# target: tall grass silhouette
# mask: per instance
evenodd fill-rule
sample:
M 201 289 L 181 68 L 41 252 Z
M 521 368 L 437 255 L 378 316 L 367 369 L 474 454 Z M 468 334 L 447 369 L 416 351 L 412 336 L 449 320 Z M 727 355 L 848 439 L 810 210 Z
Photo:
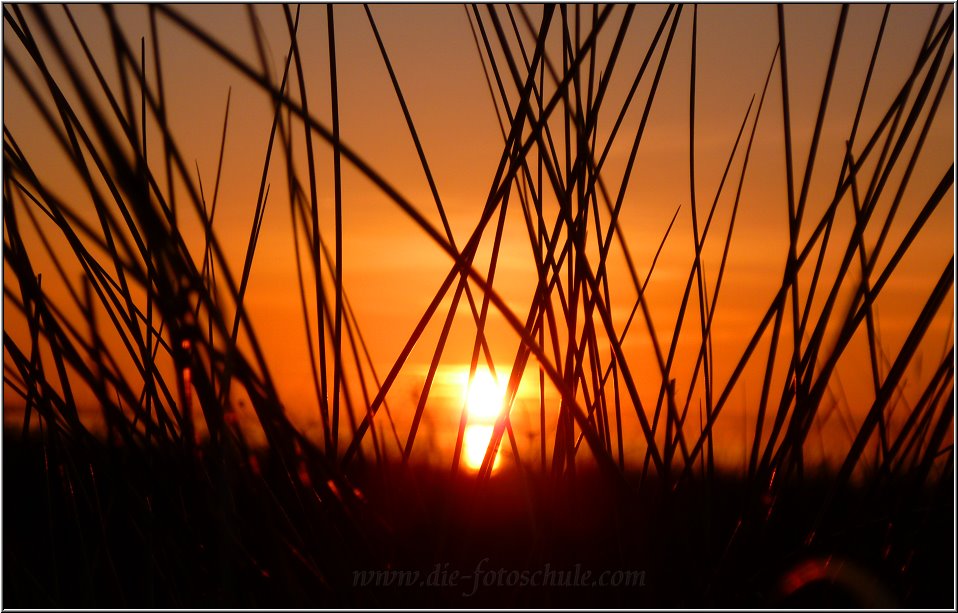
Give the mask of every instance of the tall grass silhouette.
M 22 92 L 32 117 L 4 111 L 4 603 L 13 606 L 293 606 L 415 604 L 782 604 L 803 594 L 805 559 L 854 559 L 884 581 L 890 596 L 864 604 L 942 605 L 948 598 L 954 467 L 954 258 L 924 261 L 902 340 L 883 342 L 877 305 L 910 275 L 902 263 L 928 254 L 929 230 L 953 201 L 954 164 L 926 147 L 929 136 L 951 127 L 954 16 L 945 5 L 930 7 L 911 70 L 889 99 L 869 89 L 898 7 L 885 6 L 874 40 L 850 40 L 844 33 L 856 9 L 837 5 L 824 79 L 797 83 L 789 64 L 798 56 L 786 6 L 754 8 L 774 14 L 778 40 L 761 90 L 727 94 L 742 111 L 712 184 L 701 126 L 700 19 L 713 7 L 611 5 L 464 5 L 460 23 L 475 45 L 475 77 L 485 82 L 501 133 L 501 153 L 467 234 L 457 234 L 387 42 L 376 6 L 247 6 L 252 47 L 238 50 L 180 5 L 138 6 L 147 30 L 134 34 L 121 15 L 132 7 L 4 4 L 4 86 Z M 350 174 L 363 177 L 447 256 L 447 272 L 390 364 L 377 364 L 346 275 Z M 204 174 L 169 114 L 173 95 L 163 80 L 169 30 L 189 40 L 269 101 L 268 132 L 247 236 L 222 231 L 221 180 L 235 126 L 233 91 L 191 103 L 223 105 L 216 173 Z M 411 200 L 357 148 L 341 125 L 341 13 L 362 11 L 391 87 L 414 151 L 430 197 Z M 575 562 L 650 568 L 649 589 L 577 592 L 494 590 L 471 602 L 455 591 L 436 593 L 355 588 L 353 570 L 473 563 L 487 554 L 504 563 Z M 754 319 L 739 328 L 740 350 L 715 350 L 736 249 L 753 239 L 737 231 L 754 162 L 753 143 L 773 134 L 786 176 L 764 208 L 787 214 L 787 240 L 765 242 L 771 260 L 785 262 Z M 687 200 L 668 204 L 668 222 L 637 244 L 623 219 L 662 82 L 670 78 L 687 83 Z M 469 412 L 458 404 L 448 453 L 426 467 L 417 462 L 455 325 L 470 329 L 469 381 L 487 369 L 507 390 L 480 467 L 463 468 Z M 279 323 L 254 319 L 246 303 L 256 261 L 294 257 L 297 282 L 283 298 L 301 309 L 314 406 L 292 408 L 281 392 L 282 358 L 264 350 L 263 335 L 287 334 Z M 669 252 L 686 255 L 672 312 L 658 312 L 648 295 Z M 285 207 L 293 227 L 289 252 L 279 256 L 259 243 L 267 210 Z M 506 257 L 525 256 L 535 279 L 526 304 L 501 291 Z M 527 376 L 536 381 L 533 443 L 515 425 L 520 387 Z M 427 365 L 410 407 L 403 406 L 401 380 L 413 367 L 414 351 L 426 351 Z M 868 380 L 872 395 L 850 402 L 843 397 L 840 370 Z M 869 60 L 855 77 L 839 67 L 849 45 L 865 46 Z M 56 154 L 38 153 L 25 142 L 26 123 L 43 130 Z M 723 441 L 740 397 L 745 400 L 741 442 Z M 491 326 L 509 328 L 518 347 L 504 362 Z M 834 118 L 829 105 L 837 94 L 857 101 L 854 116 Z M 284 48 L 267 38 L 263 15 L 286 24 Z M 318 36 L 327 44 L 322 72 L 302 48 Z M 318 433 L 305 433 L 294 411 L 318 415 Z M 743 461 L 737 472 L 716 458 L 729 445 Z M 812 111 L 795 109 L 796 89 L 815 93 Z M 101 30 L 85 31 L 81 9 L 103 22 Z M 845 437 L 821 434 L 828 421 L 843 423 Z M 526 242 L 520 247 L 504 239 L 514 223 Z M 841 124 L 840 151 L 824 133 Z M 812 460 L 810 450 L 825 439 L 829 449 Z M 75 178 L 77 189 L 65 194 L 64 174 Z

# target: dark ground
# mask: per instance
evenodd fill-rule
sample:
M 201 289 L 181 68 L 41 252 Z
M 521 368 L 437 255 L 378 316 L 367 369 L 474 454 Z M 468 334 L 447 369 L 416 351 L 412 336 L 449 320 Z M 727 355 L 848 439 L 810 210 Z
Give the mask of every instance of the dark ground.
M 149 458 L 99 446 L 83 451 L 44 447 L 7 431 L 3 450 L 3 607 L 505 607 L 669 607 L 868 606 L 953 607 L 953 472 L 933 491 L 903 482 L 841 492 L 811 545 L 804 543 L 827 491 L 827 477 L 806 477 L 783 489 L 771 509 L 739 479 L 716 477 L 711 483 L 691 482 L 671 492 L 648 480 L 636 495 L 638 475 L 630 475 L 631 487 L 617 487 L 600 475 L 581 472 L 573 477 L 526 477 L 504 470 L 483 485 L 469 478 L 453 481 L 446 472 L 394 468 L 350 476 L 361 497 L 343 491 L 305 487 L 264 456 L 259 477 L 232 464 L 159 451 Z M 637 583 L 615 587 L 592 585 L 601 580 Z

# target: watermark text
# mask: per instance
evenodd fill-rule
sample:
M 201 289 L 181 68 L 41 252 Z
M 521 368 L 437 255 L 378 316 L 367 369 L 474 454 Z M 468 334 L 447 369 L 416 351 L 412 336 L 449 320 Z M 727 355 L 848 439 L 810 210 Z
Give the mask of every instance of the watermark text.
M 450 567 L 450 563 L 437 563 L 429 571 L 391 569 L 353 570 L 353 586 L 357 588 L 459 588 L 463 597 L 474 596 L 480 589 L 495 588 L 641 588 L 646 585 L 646 570 L 609 570 L 595 571 L 583 568 L 583 564 L 576 564 L 569 568 L 554 567 L 550 562 L 539 568 L 518 570 L 491 566 L 488 558 L 482 558 L 469 573 Z

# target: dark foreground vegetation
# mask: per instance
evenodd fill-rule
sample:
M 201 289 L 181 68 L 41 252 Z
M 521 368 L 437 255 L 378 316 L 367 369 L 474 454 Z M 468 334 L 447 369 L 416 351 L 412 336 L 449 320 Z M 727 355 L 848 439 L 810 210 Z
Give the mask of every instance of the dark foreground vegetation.
M 479 485 L 472 476 L 454 480 L 445 472 L 395 467 L 355 476 L 355 490 L 308 485 L 309 477 L 261 455 L 255 473 L 248 462 L 237 464 L 157 451 L 149 457 L 102 445 L 79 454 L 22 441 L 8 433 L 4 448 L 4 603 L 12 607 L 129 607 L 522 606 L 539 607 L 754 606 L 949 607 L 952 598 L 953 492 L 950 478 L 941 478 L 933 489 L 902 481 L 881 488 L 847 488 L 834 500 L 828 517 L 817 523 L 828 480 L 811 478 L 780 493 L 774 505 L 760 492 L 749 491 L 741 479 L 716 476 L 712 482 L 692 481 L 673 492 L 648 481 L 641 491 L 588 471 L 565 480 L 506 471 Z M 815 525 L 819 534 L 811 546 L 806 540 Z M 327 496 L 337 496 L 340 504 L 323 504 Z

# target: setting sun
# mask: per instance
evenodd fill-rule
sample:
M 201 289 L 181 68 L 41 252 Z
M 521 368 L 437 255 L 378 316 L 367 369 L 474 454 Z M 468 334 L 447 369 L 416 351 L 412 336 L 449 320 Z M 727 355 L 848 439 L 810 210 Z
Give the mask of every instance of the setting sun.
M 466 466 L 473 470 L 478 470 L 481 466 L 493 432 L 493 425 L 471 425 L 466 428 L 464 437 L 463 456 L 463 460 Z M 497 452 L 493 465 L 493 469 L 499 468 L 501 457 Z
M 502 409 L 505 397 L 506 384 L 504 380 L 497 381 L 489 370 L 477 370 L 466 390 L 466 402 L 467 410 L 471 420 L 478 420 L 486 422 L 495 421 Z
M 479 368 L 469 382 L 467 370 L 462 378 L 467 382 L 464 386 L 466 409 L 470 423 L 464 432 L 463 449 L 463 461 L 469 469 L 478 470 L 481 466 L 493 432 L 493 424 L 503 409 L 506 392 L 506 383 L 504 379 L 496 380 L 491 371 Z M 493 470 L 499 466 L 500 458 L 498 452 L 493 465 Z

